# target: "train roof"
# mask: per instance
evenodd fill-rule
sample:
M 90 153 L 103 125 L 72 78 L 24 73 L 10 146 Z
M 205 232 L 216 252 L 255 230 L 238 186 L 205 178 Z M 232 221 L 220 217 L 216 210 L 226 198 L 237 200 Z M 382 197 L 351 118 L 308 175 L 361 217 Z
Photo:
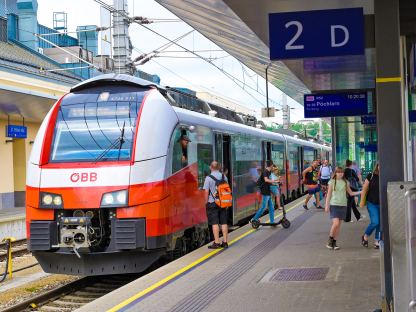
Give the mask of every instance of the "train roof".
M 211 129 L 231 134 L 246 134 L 274 141 L 286 141 L 310 147 L 318 148 L 323 148 L 326 150 L 331 150 L 331 148 L 327 146 L 312 142 L 288 136 L 278 133 L 260 129 L 242 124 L 222 119 L 176 107 L 174 109 L 178 116 L 180 122 L 190 126 L 193 125 L 199 125 L 211 128 Z
M 112 83 L 116 82 L 120 83 L 121 82 L 132 85 L 136 85 L 142 87 L 154 87 L 161 88 L 159 85 L 149 81 L 133 76 L 125 74 L 116 74 L 113 73 L 109 74 L 105 74 L 97 76 L 81 82 L 70 89 L 71 92 L 77 91 L 96 85 L 97 83 L 108 82 Z

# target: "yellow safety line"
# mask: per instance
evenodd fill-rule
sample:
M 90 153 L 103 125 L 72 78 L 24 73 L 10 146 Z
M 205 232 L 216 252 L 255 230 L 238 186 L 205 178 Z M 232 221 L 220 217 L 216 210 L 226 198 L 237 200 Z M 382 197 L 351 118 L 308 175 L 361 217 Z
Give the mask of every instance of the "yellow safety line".
M 126 306 L 136 300 L 142 297 L 152 291 L 163 285 L 182 274 L 198 265 L 199 264 L 210 258 L 224 249 L 217 249 L 207 254 L 188 265 L 177 271 L 173 273 L 167 277 L 157 282 L 152 285 L 129 298 L 110 309 L 106 312 L 115 312 Z M 251 229 L 239 236 L 229 242 L 229 246 L 233 244 L 252 233 L 256 231 L 255 229 Z M 288 212 L 299 206 L 296 205 L 286 210 Z M 282 212 L 276 216 L 277 217 L 282 216 Z
M 376 78 L 376 82 L 379 83 L 396 82 L 400 82 L 402 81 L 402 77 L 388 77 L 384 78 Z

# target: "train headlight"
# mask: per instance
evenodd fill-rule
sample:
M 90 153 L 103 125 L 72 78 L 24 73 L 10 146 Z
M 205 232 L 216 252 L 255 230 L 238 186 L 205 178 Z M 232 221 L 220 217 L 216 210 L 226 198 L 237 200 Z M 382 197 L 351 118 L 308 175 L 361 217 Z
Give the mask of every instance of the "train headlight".
M 51 205 L 53 201 L 53 197 L 49 194 L 45 194 L 42 199 L 42 203 L 46 205 Z
M 63 205 L 62 196 L 58 194 L 47 193 L 41 192 L 40 195 L 40 207 L 43 208 L 62 208 Z
M 106 193 L 104 194 L 101 201 L 101 207 L 114 207 L 127 206 L 128 200 L 128 191 L 126 190 L 121 190 L 119 191 L 112 192 Z

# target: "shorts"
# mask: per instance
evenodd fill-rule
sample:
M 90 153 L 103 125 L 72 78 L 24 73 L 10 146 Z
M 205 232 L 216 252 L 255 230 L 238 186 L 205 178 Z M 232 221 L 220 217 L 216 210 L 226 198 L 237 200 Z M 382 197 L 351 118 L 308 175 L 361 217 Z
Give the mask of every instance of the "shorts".
M 320 185 L 316 184 L 318 185 L 313 185 L 307 186 L 308 188 L 308 193 L 309 195 L 313 195 L 320 192 Z
M 346 218 L 347 208 L 346 206 L 330 205 L 330 217 L 331 219 L 336 218 L 340 218 L 338 219 L 343 220 Z
M 276 185 L 271 185 L 270 188 L 271 193 L 275 196 L 279 196 L 280 194 L 279 187 Z
M 327 179 L 322 178 L 321 180 L 321 184 L 327 186 L 330 180 L 329 178 Z
M 227 224 L 228 214 L 227 216 L 228 209 L 219 207 L 214 203 L 207 203 L 206 206 L 206 210 L 208 222 L 209 225 L 222 224 L 220 225 Z

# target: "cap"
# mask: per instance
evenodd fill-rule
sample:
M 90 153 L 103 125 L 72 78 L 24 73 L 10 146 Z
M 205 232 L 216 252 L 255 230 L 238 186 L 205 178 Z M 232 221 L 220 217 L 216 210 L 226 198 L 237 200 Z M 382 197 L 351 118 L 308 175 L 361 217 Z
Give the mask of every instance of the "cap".
M 187 135 L 182 135 L 178 141 L 184 140 L 190 142 L 192 142 Z

